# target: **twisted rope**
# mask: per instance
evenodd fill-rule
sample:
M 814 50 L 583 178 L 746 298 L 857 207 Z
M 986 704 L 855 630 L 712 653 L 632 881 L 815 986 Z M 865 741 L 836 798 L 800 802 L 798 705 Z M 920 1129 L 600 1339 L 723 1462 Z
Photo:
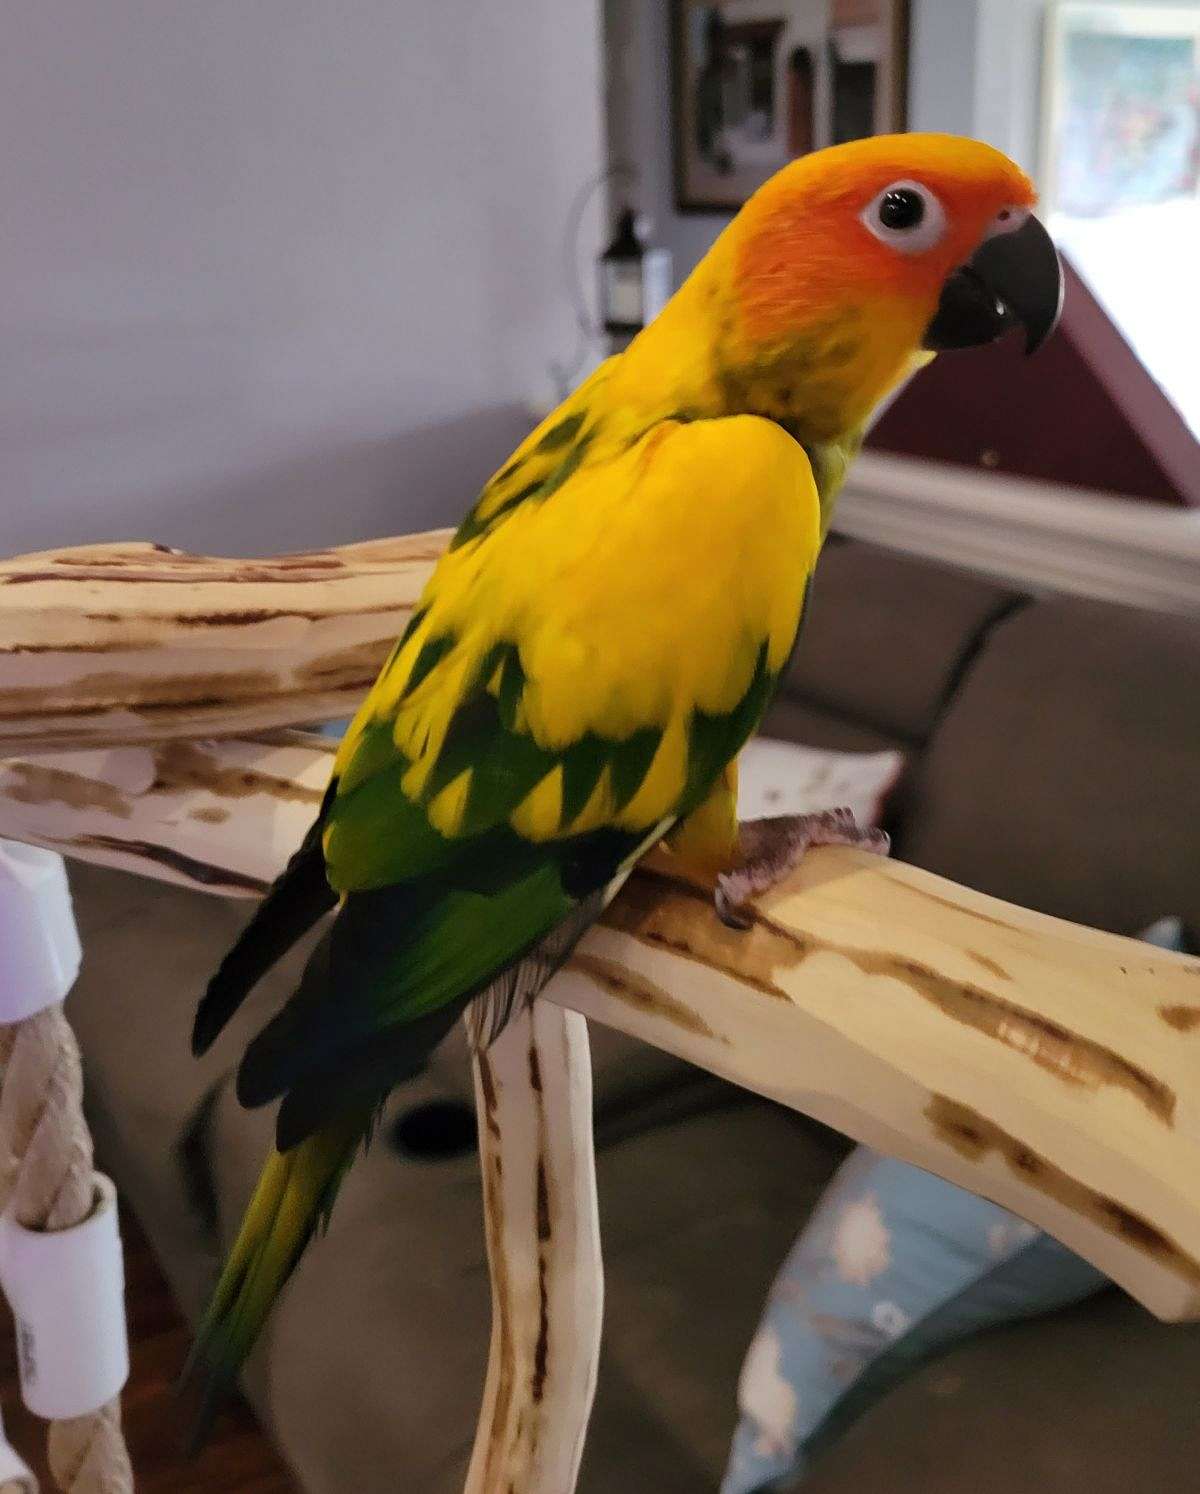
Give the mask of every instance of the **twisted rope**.
M 17 1025 L 0 1025 L 0 1065 L 3 1071 L 0 1104 L 0 1197 L 24 1228 L 52 1232 L 76 1226 L 89 1216 L 96 1204 L 92 1140 L 82 1113 L 82 1074 L 78 1045 L 60 1004 L 54 1004 Z M 54 1480 L 63 1494 L 133 1494 L 133 1477 L 121 1429 L 119 1398 L 92 1414 L 49 1423 L 48 1459 Z M 4 1483 L 0 1494 L 19 1494 L 19 1485 Z

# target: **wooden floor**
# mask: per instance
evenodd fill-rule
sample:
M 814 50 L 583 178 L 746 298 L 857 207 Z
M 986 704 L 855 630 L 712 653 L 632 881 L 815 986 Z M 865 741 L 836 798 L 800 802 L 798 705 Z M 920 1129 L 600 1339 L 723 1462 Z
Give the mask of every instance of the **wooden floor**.
M 131 1376 L 123 1397 L 124 1425 L 139 1494 L 300 1494 L 300 1487 L 265 1439 L 249 1411 L 240 1404 L 223 1414 L 201 1456 L 188 1463 L 182 1455 L 185 1420 L 173 1388 L 189 1347 L 189 1332 L 172 1299 L 143 1234 L 126 1211 L 122 1219 L 126 1266 L 127 1304 L 131 1344 Z M 5 1426 L 10 1440 L 42 1480 L 44 1494 L 54 1491 L 44 1460 L 45 1426 L 21 1405 L 11 1318 L 0 1302 L 0 1388 Z

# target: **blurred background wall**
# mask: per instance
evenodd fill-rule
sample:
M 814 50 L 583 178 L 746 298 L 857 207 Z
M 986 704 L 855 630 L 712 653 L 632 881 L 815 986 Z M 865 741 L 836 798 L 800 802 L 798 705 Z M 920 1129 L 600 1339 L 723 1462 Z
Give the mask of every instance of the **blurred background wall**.
M 410 529 L 455 518 L 525 427 L 529 403 L 543 396 L 551 360 L 570 360 L 577 338 L 564 257 L 564 225 L 575 194 L 602 164 L 601 34 L 594 0 L 439 0 L 433 5 L 364 0 L 340 7 L 312 0 L 43 0 L 6 9 L 0 68 L 0 445 L 3 473 L 0 546 L 6 553 L 93 539 L 142 537 L 212 551 L 255 552 Z M 578 242 L 585 275 L 599 240 L 599 201 Z

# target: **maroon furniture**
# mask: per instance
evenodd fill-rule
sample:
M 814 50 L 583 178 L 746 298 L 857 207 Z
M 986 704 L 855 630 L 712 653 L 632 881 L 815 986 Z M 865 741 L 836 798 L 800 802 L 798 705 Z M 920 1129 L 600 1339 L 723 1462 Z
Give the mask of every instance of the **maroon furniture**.
M 1025 363 L 1019 338 L 1010 338 L 988 350 L 942 355 L 898 396 L 873 429 L 866 444 L 875 449 L 1179 505 L 1200 506 L 1200 444 L 1082 280 L 1068 262 L 1066 299 L 1060 327 L 1034 360 Z M 1180 328 L 1180 336 L 1193 336 L 1195 329 Z

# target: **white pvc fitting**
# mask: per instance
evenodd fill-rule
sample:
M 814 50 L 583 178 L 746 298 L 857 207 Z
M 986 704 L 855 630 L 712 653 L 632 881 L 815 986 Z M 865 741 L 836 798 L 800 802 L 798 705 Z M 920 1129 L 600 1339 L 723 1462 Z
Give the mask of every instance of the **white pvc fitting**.
M 27 1230 L 7 1213 L 0 1215 L 0 1282 L 15 1316 L 22 1399 L 31 1411 L 47 1420 L 93 1414 L 119 1393 L 128 1376 L 129 1363 L 124 1304 L 124 1274 L 114 1186 L 99 1173 L 95 1177 L 97 1200 L 91 1216 L 73 1228 L 50 1232 Z
M 52 851 L 8 841 L 0 841 L 0 1024 L 21 1022 L 64 998 L 79 973 L 81 951 L 62 857 Z

